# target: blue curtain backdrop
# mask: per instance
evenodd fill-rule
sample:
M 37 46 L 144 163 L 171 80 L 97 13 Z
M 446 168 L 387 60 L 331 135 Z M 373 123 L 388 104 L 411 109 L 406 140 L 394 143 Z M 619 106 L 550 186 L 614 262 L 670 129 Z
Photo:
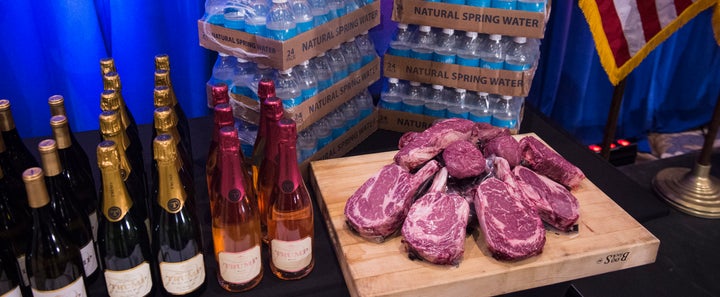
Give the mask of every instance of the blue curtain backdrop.
M 172 79 L 181 104 L 191 118 L 206 115 L 205 88 L 216 54 L 200 47 L 197 36 L 197 20 L 202 16 L 204 1 L 70 0 L 66 1 L 38 0 L 34 1 L 0 1 L 0 98 L 10 99 L 17 126 L 24 137 L 50 135 L 47 98 L 55 93 L 65 96 L 72 128 L 76 131 L 97 129 L 100 93 L 102 88 L 99 66 L 100 58 L 111 56 L 115 59 L 123 84 L 123 93 L 132 112 L 139 123 L 150 123 L 152 118 L 153 56 L 164 52 L 170 54 Z M 628 78 L 617 134 L 625 138 L 644 138 L 648 132 L 677 132 L 697 127 L 708 123 L 720 88 L 720 51 L 712 36 L 709 11 L 698 16 L 654 51 Z M 613 90 L 601 66 L 586 22 L 575 1 L 553 1 L 552 13 L 542 45 L 541 58 L 528 101 L 560 124 L 584 143 L 596 143 L 601 140 Z M 392 0 L 382 0 L 382 25 L 370 31 L 379 52 L 383 52 L 396 25 L 390 19 Z M 373 88 L 376 95 L 380 88 Z

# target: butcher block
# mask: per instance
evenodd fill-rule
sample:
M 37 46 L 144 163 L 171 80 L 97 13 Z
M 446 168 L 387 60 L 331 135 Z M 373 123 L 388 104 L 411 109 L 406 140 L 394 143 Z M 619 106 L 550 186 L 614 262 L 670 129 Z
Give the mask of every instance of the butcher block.
M 494 259 L 486 248 L 482 233 L 476 230 L 466 237 L 464 257 L 458 266 L 443 266 L 410 259 L 404 249 L 399 235 L 380 243 L 370 242 L 352 233 L 345 223 L 344 209 L 347 199 L 369 178 L 379 171 L 381 167 L 392 162 L 396 151 L 311 162 L 311 176 L 316 198 L 325 220 L 350 294 L 354 296 L 489 296 L 524 290 L 651 263 L 655 261 L 660 241 L 636 221 L 590 181 L 585 179 L 573 193 L 579 201 L 580 214 L 577 233 L 562 233 L 549 229 L 545 232 L 547 241 L 541 254 L 521 261 L 508 262 Z

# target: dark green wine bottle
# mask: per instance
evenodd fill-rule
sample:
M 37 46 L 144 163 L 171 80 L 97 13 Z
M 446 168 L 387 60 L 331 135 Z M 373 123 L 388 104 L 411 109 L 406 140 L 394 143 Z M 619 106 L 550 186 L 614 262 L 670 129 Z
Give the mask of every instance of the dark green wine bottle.
M 16 128 L 11 110 L 11 105 L 9 100 L 5 99 L 0 99 L 0 133 L 2 135 L 6 149 L 9 155 L 10 165 L 12 168 L 12 172 L 8 172 L 8 174 L 19 175 L 26 169 L 32 167 L 37 167 L 38 163 L 25 145 Z
M 0 296 L 7 297 L 22 297 L 22 284 L 19 267 L 9 245 L 9 242 L 1 241 L 0 244 Z
M 9 184 L 10 180 L 10 176 L 4 175 L 3 169 L 0 169 L 0 242 L 5 243 L 13 254 L 13 258 L 19 270 L 19 278 L 22 291 L 26 295 L 30 294 L 29 282 L 27 278 L 25 259 L 28 246 L 29 237 L 28 230 L 30 230 L 32 223 L 25 193 L 24 186 L 22 192 L 14 191 L 14 185 Z M 5 259 L 2 266 L 5 266 Z M 20 200 L 25 200 L 21 204 Z

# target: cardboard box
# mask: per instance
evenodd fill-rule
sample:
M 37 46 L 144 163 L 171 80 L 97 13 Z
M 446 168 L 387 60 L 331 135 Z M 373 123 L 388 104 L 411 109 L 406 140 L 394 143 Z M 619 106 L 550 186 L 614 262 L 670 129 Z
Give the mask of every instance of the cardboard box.
M 465 89 L 469 91 L 480 91 L 495 94 L 526 97 L 529 93 L 536 66 L 533 66 L 530 70 L 522 71 L 494 70 L 482 68 L 457 65 L 390 55 L 386 54 L 384 58 L 384 76 L 431 84 L 438 84 L 448 87 Z
M 477 7 L 465 5 L 451 4 L 440 2 L 430 2 L 419 0 L 394 0 L 392 20 L 402 23 L 424 25 L 443 28 L 484 33 L 537 38 L 543 38 L 546 22 L 549 16 L 550 4 L 549 0 L 545 13 Z
M 375 59 L 360 69 L 352 73 L 344 79 L 297 106 L 285 109 L 286 116 L 296 121 L 298 131 L 301 131 L 308 127 L 315 122 L 339 107 L 344 103 L 367 88 L 380 78 L 380 66 L 379 57 Z M 259 102 L 251 98 L 230 93 L 231 103 L 233 107 L 234 116 L 255 124 L 259 123 L 260 110 L 260 106 Z
M 342 17 L 334 19 L 322 25 L 283 42 L 211 24 L 198 19 L 198 30 L 200 45 L 205 48 L 252 61 L 265 64 L 277 69 L 288 69 L 354 37 L 380 24 L 380 1 L 376 1 L 371 4 L 365 6 Z
M 398 132 L 411 132 L 409 131 L 419 132 L 423 131 L 432 125 L 437 120 L 441 120 L 442 118 L 433 117 L 425 115 L 393 110 L 378 108 L 378 129 L 388 130 Z M 522 122 L 524 111 L 524 105 L 520 108 L 518 123 L 518 128 Z M 510 134 L 518 134 L 518 129 L 510 129 Z

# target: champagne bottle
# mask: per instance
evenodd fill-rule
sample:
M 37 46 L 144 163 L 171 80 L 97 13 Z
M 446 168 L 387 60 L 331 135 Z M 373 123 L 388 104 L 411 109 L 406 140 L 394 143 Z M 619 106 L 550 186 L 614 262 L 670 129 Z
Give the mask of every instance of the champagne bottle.
M 241 161 L 240 143 L 237 131 L 234 127 L 227 126 L 220 129 L 220 140 L 217 175 L 214 180 L 213 189 L 215 203 L 212 209 L 212 231 L 216 260 L 218 264 L 218 281 L 221 287 L 230 292 L 239 292 L 248 290 L 256 286 L 262 278 L 261 244 L 262 245 L 259 216 L 256 203 L 251 189 L 246 189 L 246 184 L 244 180 L 244 167 Z
M 7 297 L 22 297 L 22 284 L 19 267 L 7 242 L 3 240 L 0 244 L 0 296 Z
M 192 147 L 190 145 L 191 141 L 189 137 L 190 133 L 188 120 L 186 114 L 179 103 L 171 81 L 169 55 L 165 54 L 159 54 L 155 56 L 155 78 L 154 76 L 155 86 L 168 86 L 171 103 L 172 107 L 177 115 L 178 119 L 178 128 L 183 136 L 188 138 L 183 142 L 186 142 L 188 147 Z
M 166 106 L 162 107 L 156 108 L 154 112 L 154 126 L 155 128 L 152 133 L 153 139 L 158 135 L 163 134 L 170 134 L 176 146 L 178 158 L 176 159 L 178 163 L 179 173 L 186 192 L 194 193 L 194 186 L 192 168 L 193 164 L 188 154 L 180 143 L 180 137 L 176 127 L 177 121 L 175 114 L 172 108 Z M 152 196 L 153 201 L 157 200 L 158 185 L 157 174 L 157 163 L 154 159 L 152 168 L 151 166 L 153 187 Z M 192 207 L 194 207 L 195 203 L 191 198 L 186 202 Z
M 8 174 L 13 174 L 21 175 L 24 170 L 30 167 L 37 167 L 38 163 L 23 142 L 16 128 L 12 114 L 10 101 L 6 99 L 0 99 L 0 132 L 2 135 L 9 157 L 11 169 Z
M 192 158 L 192 147 L 191 145 L 189 124 L 184 112 L 174 97 L 174 94 L 170 85 L 158 85 L 158 71 L 156 71 L 156 86 L 154 89 L 154 104 L 155 108 L 167 106 L 173 109 L 177 118 L 177 129 L 181 137 L 180 141 L 191 158 Z M 168 84 L 169 82 L 169 76 L 165 70 L 158 70 L 164 73 Z
M 22 176 L 25 183 L 28 202 L 32 210 L 33 225 L 26 263 L 33 296 L 38 297 L 63 296 L 87 296 L 85 285 L 83 262 L 80 249 L 70 237 L 68 233 L 62 226 L 62 222 L 57 218 L 51 205 L 49 196 L 43 176 L 43 170 L 37 167 L 33 167 L 26 170 Z
M 170 70 L 169 59 L 169 55 L 164 53 L 162 54 L 158 54 L 154 57 L 155 67 L 156 70 Z
M 266 136 L 265 138 L 267 142 L 264 147 L 264 154 L 258 170 L 257 168 L 258 173 L 253 181 L 255 185 L 258 198 L 258 204 L 261 216 L 261 228 L 264 241 L 268 242 L 267 233 L 267 213 L 273 186 L 277 180 L 279 166 L 278 159 L 278 123 L 283 115 L 282 101 L 276 97 L 271 97 L 262 102 L 263 116 L 266 122 Z
M 220 128 L 227 126 L 234 126 L 234 120 L 231 105 L 225 103 L 215 105 L 214 110 L 214 126 L 206 164 L 206 180 L 208 191 L 208 196 L 210 199 L 211 210 L 214 202 L 212 192 L 212 187 L 213 179 L 216 169 Z
M 260 119 L 259 119 L 257 135 L 254 144 L 250 162 L 252 175 L 254 178 L 253 185 L 257 190 L 257 177 L 261 163 L 264 157 L 264 152 L 267 141 L 268 119 L 269 115 L 265 114 L 272 111 L 264 103 L 268 97 L 268 96 L 275 97 L 275 92 L 274 81 L 264 77 L 259 83 L 258 90 L 260 101 Z
M 201 295 L 206 286 L 206 276 L 203 255 L 203 250 L 200 225 L 194 210 L 185 204 L 193 193 L 185 192 L 178 171 L 176 159 L 177 155 L 175 144 L 170 134 L 161 134 L 154 139 L 153 143 L 154 157 L 158 165 L 158 209 L 153 228 L 153 248 L 154 258 L 158 260 L 159 272 L 162 284 L 161 291 L 166 295 Z
M 98 201 L 95 183 L 89 162 L 84 151 L 77 143 L 72 141 L 73 138 L 68 126 L 67 118 L 63 115 L 57 115 L 50 118 L 50 123 L 58 149 L 57 150 L 62 168 L 62 174 L 70 181 L 69 185 L 75 195 L 78 202 L 78 206 L 89 219 L 90 226 L 92 231 L 93 239 L 97 240 L 97 228 L 98 216 L 97 209 Z
M 115 67 L 114 59 L 111 57 L 105 57 L 100 60 L 101 75 L 103 76 L 111 72 L 117 72 L 116 65 Z
M 109 297 L 122 297 L 153 296 L 155 289 L 155 283 L 152 277 L 153 262 L 147 230 L 142 220 L 137 218 L 133 214 L 132 209 L 143 205 L 134 204 L 131 196 L 124 183 L 120 164 L 119 149 L 116 143 L 112 141 L 103 141 L 97 147 L 97 153 L 98 165 L 101 172 L 103 189 L 102 206 L 102 215 L 100 221 L 101 232 L 98 240 L 98 244 L 103 265 L 107 291 Z
M 299 170 L 296 149 L 297 133 L 295 121 L 288 119 L 281 119 L 278 123 L 278 130 L 279 171 L 277 180 L 273 187 L 268 210 L 268 234 L 271 257 L 270 266 L 273 273 L 281 279 L 298 279 L 304 277 L 310 273 L 314 266 L 313 246 L 314 232 L 312 202 Z
M 142 150 L 139 134 L 136 122 L 125 101 L 122 95 L 122 88 L 119 76 L 117 72 L 111 72 L 103 75 L 103 86 L 106 91 L 109 90 L 115 91 L 114 96 L 111 92 L 106 96 L 101 95 L 101 109 L 104 111 L 111 110 L 115 110 L 119 112 L 123 126 L 131 141 L 138 146 L 140 151 Z
M 106 90 L 101 93 L 101 109 L 105 112 L 110 111 L 114 111 L 118 113 L 121 126 L 127 136 L 128 140 L 124 143 L 126 152 L 135 169 L 141 172 L 144 180 L 144 184 L 147 185 L 144 167 L 145 169 L 144 162 L 142 145 L 138 133 L 137 127 L 128 124 L 127 112 L 126 114 L 121 107 L 119 99 L 119 92 L 111 90 Z
M 212 105 L 215 106 L 219 104 L 229 104 L 230 98 L 229 100 L 228 88 L 227 84 L 223 82 L 221 82 L 216 84 L 211 87 L 211 91 Z
M 29 288 L 29 282 L 27 277 L 25 261 L 29 238 L 27 231 L 30 230 L 32 224 L 27 202 L 21 203 L 21 199 L 27 201 L 25 193 L 24 186 L 22 192 L 12 189 L 16 186 L 10 184 L 10 177 L 4 174 L 0 167 L 0 242 L 6 243 L 12 254 L 14 263 L 19 269 L 19 278 L 22 289 L 26 295 L 30 293 Z M 5 264 L 10 262 L 3 259 L 3 267 L 10 264 Z
M 59 158 L 57 145 L 55 141 L 51 139 L 42 140 L 38 145 L 38 149 L 40 153 L 47 191 L 50 197 L 50 203 L 55 215 L 59 222 L 68 232 L 70 238 L 80 249 L 85 276 L 85 281 L 88 285 L 94 282 L 100 274 L 95 242 L 92 236 L 90 224 L 87 216 L 79 208 L 80 202 L 76 199 L 77 197 L 70 187 L 71 183 L 66 176 L 62 174 L 63 170 Z
M 99 119 L 101 132 L 103 140 L 110 140 L 114 142 L 118 145 L 118 150 L 121 172 L 123 179 L 136 207 L 132 208 L 136 218 L 145 223 L 149 235 L 150 233 L 150 216 L 151 212 L 150 201 L 148 198 L 146 181 L 144 178 L 144 172 L 140 170 L 136 170 L 136 166 L 130 163 L 129 157 L 126 153 L 128 139 L 122 128 L 118 113 L 114 111 L 108 111 L 100 114 Z M 103 188 L 101 185 L 99 197 L 103 196 Z

